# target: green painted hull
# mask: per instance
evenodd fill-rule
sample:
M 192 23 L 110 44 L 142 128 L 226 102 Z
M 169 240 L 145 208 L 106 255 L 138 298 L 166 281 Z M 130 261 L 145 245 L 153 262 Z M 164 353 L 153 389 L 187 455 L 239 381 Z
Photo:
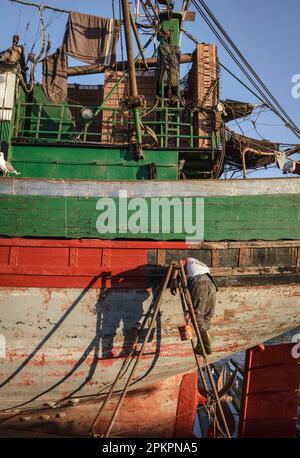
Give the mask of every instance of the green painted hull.
M 65 179 L 118 180 L 144 180 L 150 178 L 150 164 L 155 163 L 156 167 L 157 179 L 162 180 L 176 180 L 178 172 L 178 152 L 167 150 L 147 150 L 144 152 L 145 158 L 136 162 L 134 152 L 127 148 L 95 147 L 82 147 L 82 145 L 66 146 L 48 146 L 29 144 L 31 145 L 12 145 L 11 161 L 22 177 L 39 178 Z
M 157 232 L 151 232 L 151 225 L 149 220 L 148 230 L 137 233 L 120 233 L 117 218 L 116 231 L 108 233 L 98 233 L 95 222 L 101 213 L 95 208 L 101 195 L 99 192 L 99 196 L 86 196 L 21 195 L 0 194 L 0 235 L 12 237 L 55 237 L 117 239 L 115 238 L 166 240 L 184 240 L 190 237 L 183 229 L 181 233 L 176 232 L 174 228 L 174 216 L 171 212 L 170 233 L 164 233 L 161 229 Z M 276 194 L 260 195 L 210 196 L 204 198 L 204 240 L 210 241 L 233 240 L 265 240 L 300 239 L 300 193 L 285 195 Z M 141 216 L 144 221 L 148 219 L 148 213 Z M 159 185 L 155 195 L 160 196 Z M 114 197 L 113 201 L 118 205 L 118 198 Z M 146 197 L 145 201 L 150 204 L 150 197 Z M 193 203 L 193 216 L 195 216 L 194 200 Z M 183 201 L 184 195 L 178 198 Z M 129 211 L 128 218 L 133 213 Z M 199 193 L 198 198 L 204 197 Z M 170 195 L 170 199 L 175 197 Z

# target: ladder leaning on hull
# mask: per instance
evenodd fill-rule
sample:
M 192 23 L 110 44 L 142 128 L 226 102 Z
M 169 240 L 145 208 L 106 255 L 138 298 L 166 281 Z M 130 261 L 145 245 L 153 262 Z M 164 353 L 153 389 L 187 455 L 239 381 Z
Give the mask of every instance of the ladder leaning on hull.
M 217 388 L 212 373 L 210 366 L 207 361 L 207 357 L 203 341 L 196 318 L 193 303 L 187 285 L 187 280 L 182 262 L 177 263 L 173 261 L 169 266 L 157 296 L 155 296 L 145 316 L 140 328 L 137 332 L 133 340 L 129 351 L 109 391 L 100 406 L 96 416 L 90 428 L 90 434 L 94 437 L 98 437 L 95 431 L 100 425 L 100 418 L 102 413 L 108 404 L 112 396 L 115 392 L 116 386 L 127 370 L 137 350 L 139 338 L 145 327 L 151 314 L 152 315 L 148 329 L 141 347 L 138 352 L 136 359 L 130 372 L 123 388 L 119 399 L 104 433 L 102 437 L 109 437 L 109 436 L 133 378 L 143 355 L 156 319 L 158 315 L 163 300 L 163 296 L 167 288 L 174 269 L 178 269 L 178 283 L 183 310 L 187 323 L 191 322 L 192 326 L 202 350 L 203 357 L 205 362 L 204 367 L 210 383 L 212 392 L 209 389 L 201 365 L 199 356 L 195 352 L 196 347 L 191 334 L 190 339 L 200 376 L 205 389 L 205 396 L 211 398 L 215 406 L 214 413 L 217 429 L 221 436 L 231 437 L 231 432 L 228 426 L 228 418 L 226 418 Z

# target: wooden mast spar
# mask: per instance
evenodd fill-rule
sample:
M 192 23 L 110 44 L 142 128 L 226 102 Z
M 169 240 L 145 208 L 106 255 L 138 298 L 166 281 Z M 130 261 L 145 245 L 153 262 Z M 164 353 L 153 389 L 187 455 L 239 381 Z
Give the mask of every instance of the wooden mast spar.
M 128 61 L 128 66 L 130 89 L 130 95 L 134 106 L 136 101 L 139 106 L 138 98 L 139 100 L 137 85 L 133 47 L 131 29 L 131 19 L 130 8 L 127 0 L 122 0 L 122 7 L 124 23 L 125 37 L 127 53 Z M 143 159 L 144 157 L 142 147 L 142 138 L 141 125 L 140 112 L 138 108 L 134 107 L 133 112 L 135 126 L 136 138 L 136 159 Z
M 136 137 L 136 141 L 135 145 L 136 149 L 136 159 L 139 160 L 144 158 L 142 146 L 142 137 L 141 122 L 139 106 L 140 105 L 136 78 L 135 63 L 131 30 L 131 27 L 133 27 L 139 49 L 141 46 L 137 30 L 130 11 L 128 0 L 122 0 L 122 7 L 124 23 L 125 37 L 128 60 L 128 68 L 130 91 L 130 97 L 131 99 L 129 104 L 132 104 L 133 108 L 132 108 L 134 120 Z M 38 4 L 21 0 L 9 0 L 15 3 L 19 3 L 28 6 L 52 10 L 67 13 L 71 13 L 69 11 L 45 5 Z M 143 64 L 147 69 L 147 63 L 142 52 L 142 60 Z M 88 74 L 90 70 L 86 70 Z M 99 67 L 97 72 L 99 72 Z

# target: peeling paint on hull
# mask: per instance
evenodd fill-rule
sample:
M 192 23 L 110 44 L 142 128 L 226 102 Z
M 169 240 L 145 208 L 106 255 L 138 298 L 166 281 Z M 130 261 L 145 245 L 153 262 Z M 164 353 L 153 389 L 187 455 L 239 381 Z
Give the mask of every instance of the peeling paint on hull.
M 76 289 L 22 288 L 0 288 L 0 333 L 6 337 L 6 358 L 0 359 L 0 409 L 40 406 L 47 402 L 56 401 L 64 397 L 93 395 L 106 388 L 114 379 L 139 322 L 150 305 L 152 294 L 151 289 L 136 290 L 124 289 L 120 290 Z M 218 294 L 218 303 L 211 330 L 214 344 L 214 352 L 210 358 L 214 361 L 253 346 L 300 325 L 299 316 L 300 284 L 221 288 Z M 195 362 L 189 342 L 180 342 L 178 327 L 184 324 L 180 300 L 167 292 L 161 308 L 161 313 L 156 323 L 156 329 L 148 345 L 132 389 L 142 388 L 163 380 L 173 375 L 185 373 L 195 368 Z
M 168 377 L 164 380 L 155 383 L 144 388 L 131 390 L 126 397 L 112 429 L 111 437 L 193 437 L 193 424 L 198 404 L 197 374 L 195 370 L 188 373 Z M 63 436 L 72 437 L 87 437 L 90 433 L 90 429 L 103 401 L 103 397 L 75 405 L 65 402 L 55 408 L 42 408 L 34 411 L 30 410 L 25 413 L 13 411 L 0 415 L 0 437 L 59 437 Z M 94 427 L 94 432 L 99 435 L 104 433 L 116 406 L 119 396 L 114 396 L 103 411 Z

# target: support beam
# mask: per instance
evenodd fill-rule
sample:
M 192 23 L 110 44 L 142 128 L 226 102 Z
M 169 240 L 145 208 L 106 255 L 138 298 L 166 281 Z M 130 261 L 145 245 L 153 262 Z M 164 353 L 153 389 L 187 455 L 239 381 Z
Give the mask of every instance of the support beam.
M 9 0 L 14 3 L 18 3 L 23 5 L 28 6 L 40 8 L 47 9 L 54 11 L 65 13 L 70 13 L 71 11 L 58 8 L 42 4 L 32 3 L 34 2 L 28 2 L 21 0 Z
M 79 66 L 69 67 L 67 71 L 69 76 L 73 76 L 90 74 L 94 74 L 103 73 L 107 67 L 100 65 L 83 65 Z M 192 54 L 182 54 L 180 60 L 180 64 L 192 63 L 193 59 Z M 129 65 L 128 66 L 128 61 L 119 61 L 118 63 L 109 68 L 112 68 L 114 71 L 116 68 L 123 69 L 123 68 L 128 69 Z M 155 67 L 159 64 L 157 58 L 147 58 L 145 60 L 149 68 L 150 67 Z M 140 60 L 136 60 L 135 65 L 137 67 L 146 68 L 143 59 L 138 59 Z
M 139 35 L 137 28 L 132 12 L 130 10 L 130 18 L 131 24 L 135 37 L 138 48 L 140 53 L 142 57 L 143 63 L 147 70 L 148 70 L 148 65 L 146 61 Z
M 122 0 L 122 7 L 124 23 L 125 36 L 126 46 L 128 61 L 129 79 L 130 89 L 130 97 L 137 99 L 138 97 L 138 93 L 136 76 L 132 37 L 131 30 L 130 8 L 129 5 L 128 0 Z M 141 123 L 140 116 L 140 112 L 138 108 L 133 108 L 133 115 L 135 124 L 136 140 L 136 159 L 143 159 L 142 142 Z

